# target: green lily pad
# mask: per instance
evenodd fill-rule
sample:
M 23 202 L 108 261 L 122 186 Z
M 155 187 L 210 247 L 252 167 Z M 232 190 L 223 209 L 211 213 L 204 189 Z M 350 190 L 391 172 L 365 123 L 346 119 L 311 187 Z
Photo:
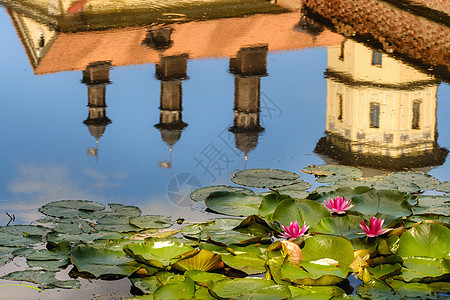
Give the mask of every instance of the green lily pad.
M 302 250 L 303 260 L 308 261 L 315 261 L 324 258 L 330 258 L 334 260 L 339 261 L 340 266 L 348 267 L 352 263 L 354 259 L 353 251 L 353 247 L 351 243 L 347 239 L 340 237 L 332 236 L 318 235 L 305 239 L 305 245 Z
M 42 242 L 42 239 L 39 235 L 38 239 L 36 236 L 29 236 L 29 237 L 18 234 L 16 234 L 8 232 L 0 231 L 0 246 L 9 247 L 23 247 L 30 246 L 37 243 Z
M 324 205 L 324 201 L 328 201 L 330 197 L 331 198 L 335 198 L 339 196 L 342 197 L 347 197 L 347 199 L 352 199 L 353 196 L 359 195 L 372 191 L 372 188 L 365 186 L 360 186 L 356 187 L 339 187 L 329 192 L 317 193 L 311 194 L 309 198 L 318 202 Z
M 157 276 L 158 281 L 162 283 L 162 285 L 166 285 L 172 283 L 180 283 L 185 281 L 186 277 L 185 275 L 180 274 L 176 274 L 172 272 L 166 271 L 160 271 L 155 274 L 156 278 Z
M 450 182 L 448 181 L 444 181 L 446 182 L 442 182 L 436 187 L 436 191 L 442 191 L 440 192 L 450 193 Z
M 293 198 L 302 199 L 306 198 L 309 194 L 310 193 L 305 191 L 305 190 L 310 188 L 312 185 L 309 183 L 299 179 L 297 179 L 297 181 L 291 185 L 280 187 L 273 189 L 273 190 L 277 191 L 277 193 L 285 195 L 287 195 Z
M 301 265 L 303 268 L 289 261 L 285 261 L 281 267 L 281 278 L 286 281 L 292 282 L 296 285 L 333 285 L 337 284 L 342 281 L 347 277 L 347 273 L 348 267 L 343 267 L 327 266 L 315 265 L 304 261 L 300 261 Z M 308 270 L 305 269 L 304 266 L 308 266 Z
M 1 277 L 2 279 L 16 281 L 25 281 L 34 283 L 38 284 L 42 288 L 78 288 L 80 285 L 77 280 L 71 280 L 61 281 L 56 279 L 55 276 L 56 272 L 52 271 L 36 270 L 26 270 L 20 271 L 13 272 Z
M 108 214 L 99 219 L 95 225 L 95 229 L 102 231 L 126 232 L 134 232 L 141 231 L 141 228 L 130 224 L 130 217 L 128 216 L 116 215 Z
M 62 260 L 27 260 L 27 263 L 30 267 L 47 271 L 59 271 L 64 268 L 69 264 L 68 260 L 64 259 L 60 259 Z
M 17 248 L 11 247 L 0 247 L 0 266 L 3 265 L 13 259 L 14 257 L 13 253 L 17 250 Z
M 61 218 L 75 218 L 80 216 L 81 212 L 91 212 L 103 210 L 105 209 L 104 205 L 96 202 L 83 200 L 62 200 L 60 201 L 54 201 L 47 204 L 38 209 L 39 211 L 44 214 L 49 216 Z
M 217 281 L 213 283 L 212 282 L 208 284 L 208 288 L 217 296 L 223 298 L 232 298 L 237 299 L 242 296 L 249 296 L 244 299 L 249 299 L 250 295 L 253 294 L 262 292 L 267 294 L 267 296 L 275 294 L 279 297 L 275 299 L 283 299 L 287 298 L 291 295 L 289 290 L 286 286 L 280 287 L 280 285 L 276 285 L 273 281 L 260 278 L 251 278 L 247 277 L 247 278 L 226 279 Z
M 230 180 L 236 184 L 252 187 L 261 188 L 274 188 L 291 185 L 296 182 L 299 175 L 295 173 L 287 171 L 274 169 L 246 169 L 248 170 L 239 171 L 238 170 Z
M 417 198 L 418 204 L 412 207 L 415 215 L 424 214 L 430 214 L 448 216 L 450 215 L 450 197 L 446 196 L 433 196 L 428 195 L 424 196 L 420 196 Z
M 293 286 L 289 286 L 292 296 L 293 297 L 289 299 L 318 300 L 327 300 L 341 295 L 345 295 L 345 291 L 336 286 L 299 286 L 295 287 Z
M 395 191 L 380 190 L 373 190 L 363 194 L 352 196 L 353 211 L 357 211 L 368 216 L 373 216 L 377 214 L 383 214 L 402 217 L 403 216 L 408 216 L 412 213 L 411 210 L 411 206 L 408 202 L 410 195 L 407 193 Z
M 427 257 L 403 257 L 403 263 L 405 267 L 402 270 L 401 278 L 407 282 L 411 281 L 415 281 L 425 279 L 428 281 L 439 281 L 439 279 L 431 279 L 434 278 L 439 277 L 444 275 L 450 273 L 449 266 L 445 264 L 443 260 Z
M 403 257 L 422 256 L 442 259 L 440 258 L 450 259 L 450 255 L 449 251 L 450 247 L 450 229 L 442 225 L 431 223 L 426 223 L 414 227 L 408 230 L 400 237 L 397 255 Z
M 173 222 L 171 218 L 166 217 L 158 215 L 145 215 L 147 216 L 132 217 L 129 221 L 130 224 L 143 229 L 148 229 L 152 228 L 156 229 L 165 228 L 172 226 Z
M 136 278 L 129 278 L 133 285 L 144 293 L 146 294 L 150 294 L 154 293 L 154 291 L 162 285 L 159 281 L 156 276 L 150 276 L 152 277 Z
M 358 178 L 362 177 L 363 173 L 362 171 L 356 168 L 347 166 L 337 165 L 320 165 L 318 166 L 309 166 L 303 169 L 302 171 L 309 174 L 312 174 L 319 177 L 315 181 L 322 183 L 333 183 L 341 179 L 352 178 Z
M 38 238 L 44 236 L 49 232 L 51 231 L 51 229 L 46 227 L 41 226 L 25 225 L 11 225 L 9 226 L 1 227 L 1 232 L 6 233 L 24 236 L 27 237 L 34 237 Z
M 84 233 L 76 235 L 66 234 L 62 233 L 52 232 L 47 235 L 47 241 L 50 245 L 55 246 L 61 243 L 66 241 L 74 244 L 87 243 L 91 243 L 96 240 L 103 239 L 121 239 L 122 235 L 117 232 L 111 232 L 103 231 L 101 232 L 89 233 Z
M 398 185 L 401 190 L 409 192 L 412 190 L 405 190 L 401 188 L 407 187 L 411 184 L 418 186 L 420 190 L 426 191 L 427 190 L 431 190 L 437 187 L 440 183 L 440 181 L 432 176 L 424 173 L 416 172 L 396 172 L 389 174 L 385 177 L 391 181 Z
M 220 280 L 228 278 L 224 275 L 216 273 L 212 273 L 198 270 L 190 270 L 185 273 L 185 277 L 189 277 L 197 284 L 206 286 L 207 282 L 211 281 L 214 282 Z
M 350 178 L 337 180 L 334 184 L 334 186 L 341 187 L 358 187 L 363 186 L 378 190 L 398 190 L 398 185 L 388 179 L 384 176 L 375 176 L 373 177 Z M 416 189 L 419 187 L 414 185 Z
M 27 259 L 28 261 L 32 260 L 39 261 L 49 261 L 53 260 L 55 261 L 60 260 L 64 260 L 68 259 L 69 252 L 71 248 L 69 242 L 65 242 L 59 244 L 54 248 L 50 250 L 43 249 L 32 252 L 27 255 Z
M 386 283 L 390 285 L 397 295 L 401 297 L 401 299 L 409 299 L 413 298 L 424 299 L 430 299 L 430 297 L 437 298 L 434 294 L 434 289 L 430 285 L 421 283 L 406 283 L 402 281 L 397 280 L 387 279 Z
M 178 261 L 173 265 L 173 268 L 183 271 L 195 270 L 204 271 L 209 271 L 224 267 L 222 261 L 221 256 L 212 252 L 202 249 L 195 254 L 191 257 L 185 258 Z
M 261 204 L 259 208 L 259 215 L 260 215 L 269 220 L 271 220 L 273 215 L 273 213 L 280 202 L 285 199 L 292 198 L 288 195 L 281 194 L 275 193 L 271 193 L 267 195 L 265 195 L 262 199 Z
M 206 199 L 211 193 L 221 191 L 234 192 L 243 193 L 247 195 L 255 195 L 255 194 L 252 190 L 242 187 L 235 187 L 223 185 L 216 185 L 218 186 L 213 186 L 196 189 L 196 190 L 192 192 L 190 196 L 192 200 L 198 202 L 202 202 L 206 200 Z
M 358 286 L 356 291 L 358 295 L 365 299 L 383 300 L 388 299 L 404 299 L 398 295 L 394 295 L 392 291 L 391 292 L 391 287 L 381 280 L 373 279 L 369 282 Z
M 132 206 L 128 206 L 121 204 L 110 203 L 108 206 L 110 210 L 111 211 L 107 213 L 109 214 L 107 215 L 120 216 L 137 217 L 141 215 L 141 211 L 138 207 Z
M 290 199 L 288 198 L 279 203 L 275 210 L 273 214 L 273 220 L 279 223 L 279 224 L 289 226 L 290 222 L 297 221 L 300 226 L 302 226 L 304 222 L 309 226 L 315 226 L 322 218 L 331 216 L 330 212 L 322 205 L 317 202 L 310 200 L 306 200 Z
M 261 196 L 250 196 L 243 193 L 227 192 L 213 192 L 206 198 L 205 203 L 207 207 L 213 211 L 224 214 L 234 216 L 247 216 L 255 214 L 258 214 L 258 210 L 262 200 Z
M 383 280 L 384 279 L 392 275 L 399 273 L 399 272 L 402 268 L 402 266 L 398 263 L 394 264 L 384 264 L 373 267 L 367 267 L 367 269 L 375 278 Z
M 257 254 L 253 253 L 242 253 L 244 254 L 232 255 L 231 254 L 221 255 L 221 256 L 224 263 L 233 268 L 244 272 L 250 275 L 263 273 L 266 271 L 265 264 L 266 260 Z
M 353 215 L 344 215 L 346 216 L 332 217 L 322 218 L 318 224 L 310 229 L 310 233 L 311 232 L 326 234 L 343 236 L 350 239 L 358 236 L 354 233 L 361 231 L 360 225 L 361 217 Z
M 181 255 L 194 250 L 194 248 L 189 246 L 182 243 L 168 241 L 162 240 L 164 241 L 153 241 L 137 243 L 131 243 L 125 246 L 123 249 L 127 254 L 139 261 L 158 268 L 163 268 L 163 267 L 175 262 L 182 258 Z
M 153 295 L 155 300 L 162 299 L 160 300 L 173 299 L 189 299 L 193 297 L 195 293 L 195 285 L 191 278 L 187 277 L 184 282 L 180 283 L 173 283 L 162 286 L 156 289 Z
M 129 276 L 140 268 L 140 264 L 133 259 L 127 257 L 123 251 L 115 251 L 90 247 L 79 246 L 76 247 L 70 252 L 72 265 L 75 265 L 80 272 L 87 272 L 97 277 L 104 275 L 120 275 Z
M 77 234 L 86 233 L 90 233 L 95 232 L 95 230 L 91 224 L 91 223 L 85 220 L 78 218 L 64 218 L 58 220 L 55 227 L 54 226 L 53 230 L 60 233 Z

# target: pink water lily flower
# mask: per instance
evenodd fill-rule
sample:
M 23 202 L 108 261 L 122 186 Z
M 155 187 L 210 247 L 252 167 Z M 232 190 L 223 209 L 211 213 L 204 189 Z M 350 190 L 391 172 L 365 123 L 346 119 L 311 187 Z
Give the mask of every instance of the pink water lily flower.
M 343 214 L 349 209 L 353 207 L 351 203 L 352 200 L 347 200 L 347 197 L 341 197 L 339 196 L 333 199 L 330 196 L 329 201 L 324 200 L 324 202 L 328 210 L 332 213 Z
M 388 231 L 387 229 L 382 229 L 382 227 L 384 223 L 384 219 L 377 219 L 376 217 L 372 217 L 370 220 L 369 226 L 368 227 L 363 219 L 360 222 L 360 226 L 362 230 L 366 233 L 368 237 L 373 237 L 384 234 L 384 233 Z
M 290 240 L 293 240 L 305 234 L 305 233 L 309 228 L 311 226 L 306 226 L 306 224 L 304 223 L 302 228 L 300 231 L 299 225 L 297 221 L 293 222 L 290 222 L 289 228 L 284 225 L 283 224 L 283 228 L 285 232 L 281 233 L 284 236 Z

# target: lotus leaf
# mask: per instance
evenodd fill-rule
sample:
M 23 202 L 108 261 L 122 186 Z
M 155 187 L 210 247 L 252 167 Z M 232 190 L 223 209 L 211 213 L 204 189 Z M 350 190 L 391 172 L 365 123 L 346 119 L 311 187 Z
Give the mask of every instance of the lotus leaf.
M 27 255 L 27 260 L 32 260 L 43 261 L 67 259 L 69 254 L 70 249 L 70 243 L 68 242 L 64 242 L 59 244 L 55 247 L 50 250 L 43 249 L 32 252 Z
M 110 203 L 108 206 L 110 210 L 110 212 L 108 212 L 109 215 L 120 216 L 136 217 L 140 216 L 142 212 L 141 211 L 138 207 L 132 206 L 128 206 L 121 204 Z
M 446 182 L 441 182 L 436 188 L 437 191 L 445 192 L 446 193 L 450 193 L 450 182 L 448 181 L 444 181 Z
M 415 215 L 422 214 L 430 214 L 448 216 L 450 215 L 450 197 L 446 196 L 430 196 L 420 196 L 417 198 L 418 202 L 417 205 L 412 207 Z
M 413 280 L 415 281 L 418 279 L 427 279 L 427 281 L 439 281 L 439 278 L 433 279 L 429 277 L 439 277 L 450 273 L 450 266 L 446 265 L 443 260 L 438 259 L 434 258 L 424 257 L 407 257 L 403 259 L 403 263 L 405 267 L 402 269 L 402 273 L 401 277 L 408 282 Z
M 233 255 L 229 254 L 225 254 L 221 255 L 223 262 L 229 266 L 233 268 L 244 272 L 250 275 L 263 273 L 266 271 L 265 264 L 266 261 L 260 256 L 254 253 L 245 253 L 241 254 Z
M 55 276 L 56 272 L 52 271 L 36 270 L 25 270 L 23 271 L 17 271 L 13 272 L 1 277 L 2 279 L 16 281 L 26 281 L 38 284 L 42 288 L 78 288 L 80 285 L 77 280 L 71 280 L 61 281 L 56 279 Z
M 252 187 L 261 188 L 274 188 L 291 185 L 297 182 L 298 174 L 292 172 L 274 169 L 246 169 L 248 170 L 239 171 L 238 170 L 230 180 L 236 184 Z
M 330 258 L 340 262 L 340 266 L 348 267 L 352 263 L 354 259 L 353 250 L 352 244 L 346 239 L 341 237 L 321 235 L 317 235 L 309 238 L 305 240 L 305 245 L 302 250 L 303 260 L 308 261 L 313 261 L 318 260 L 324 258 Z
M 262 197 L 254 195 L 250 196 L 243 193 L 229 192 L 213 192 L 206 198 L 205 203 L 207 207 L 213 211 L 224 214 L 234 216 L 247 216 L 255 214 L 258 214 L 258 209 L 262 201 Z
M 309 174 L 313 174 L 318 177 L 316 181 L 322 183 L 333 183 L 341 179 L 348 178 L 359 178 L 363 175 L 362 171 L 356 168 L 347 166 L 335 165 L 321 165 L 317 166 L 309 166 L 303 169 L 302 171 Z
M 40 237 L 44 236 L 51 231 L 51 229 L 46 227 L 41 226 L 25 225 L 11 225 L 9 226 L 1 227 L 1 232 L 6 233 L 8 233 L 14 235 L 19 235 L 31 238 L 33 237 L 40 238 Z
M 191 247 L 182 243 L 168 241 L 162 240 L 164 241 L 153 241 L 127 244 L 124 248 L 125 252 L 139 261 L 158 268 L 162 268 L 181 259 L 181 255 L 194 250 L 195 249 Z
M 37 238 L 34 236 L 27 237 L 20 235 L 12 233 L 1 231 L 0 232 L 0 246 L 11 247 L 21 247 L 30 246 L 34 244 L 38 243 L 42 241 L 41 237 Z M 3 226 L 2 228 L 0 230 L 3 230 Z
M 158 287 L 162 286 L 162 285 L 158 280 L 156 276 L 150 276 L 152 277 L 136 278 L 130 278 L 131 281 L 133 285 L 144 293 L 147 294 L 152 294 Z
M 265 195 L 262 199 L 261 204 L 259 208 L 259 215 L 260 215 L 270 220 L 272 219 L 273 213 L 280 202 L 285 199 L 291 199 L 291 197 L 287 195 L 283 194 L 273 193 L 269 193 L 271 194 Z
M 224 275 L 215 273 L 211 273 L 203 271 L 197 270 L 190 270 L 185 273 L 185 277 L 190 277 L 195 283 L 201 285 L 206 286 L 207 282 L 211 281 L 213 282 L 228 278 Z
M 346 197 L 350 199 L 354 196 L 363 194 L 368 192 L 372 190 L 372 189 L 366 186 L 358 186 L 354 188 L 348 187 L 340 187 L 329 192 L 317 193 L 315 193 L 311 194 L 309 198 L 323 204 L 325 200 L 328 201 L 330 197 L 331 198 L 335 198 L 338 196 L 342 197 Z
M 178 283 L 171 283 L 160 287 L 156 289 L 153 295 L 156 300 L 160 299 L 164 300 L 169 299 L 188 299 L 193 297 L 195 293 L 195 285 L 193 281 L 188 276 L 184 282 Z
M 383 214 L 401 217 L 404 216 L 409 216 L 411 213 L 411 206 L 408 202 L 410 195 L 404 192 L 381 190 L 383 191 L 373 190 L 366 193 L 358 195 L 352 196 L 352 204 L 355 206 L 351 209 L 357 211 L 368 216 L 374 216 L 379 213 L 379 214 Z
M 382 280 L 395 274 L 399 273 L 399 272 L 402 268 L 402 266 L 398 263 L 394 264 L 384 264 L 373 267 L 367 267 L 368 271 L 377 279 L 381 279 Z
M 374 299 L 379 300 L 384 299 L 382 300 L 389 299 L 403 299 L 398 295 L 394 295 L 391 290 L 391 287 L 381 280 L 373 279 L 369 282 L 358 286 L 356 291 L 358 295 L 365 299 Z
M 242 193 L 249 195 L 255 195 L 255 193 L 251 190 L 246 188 L 240 187 L 235 187 L 223 185 L 219 185 L 217 186 L 213 186 L 196 189 L 196 190 L 192 192 L 190 196 L 193 201 L 202 202 L 206 200 L 206 199 L 211 193 L 219 191 L 235 192 Z
M 96 202 L 83 200 L 63 200 L 59 201 L 53 201 L 43 206 L 38 210 L 42 213 L 49 216 L 61 218 L 72 218 L 79 217 L 82 212 L 89 214 L 82 217 L 87 217 L 91 213 L 97 211 L 103 210 L 106 208 L 101 204 Z
M 158 281 L 162 283 L 162 285 L 166 285 L 172 283 L 180 283 L 185 281 L 186 277 L 185 275 L 180 274 L 176 274 L 172 272 L 166 271 L 161 271 L 155 274 L 156 278 L 157 276 Z
M 202 249 L 193 256 L 177 261 L 173 266 L 173 268 L 183 271 L 195 270 L 204 271 L 209 271 L 224 267 L 221 258 L 221 256 L 212 252 Z
M 64 268 L 69 264 L 67 259 L 62 259 L 60 260 L 27 260 L 27 263 L 30 267 L 47 271 L 59 271 Z
M 442 225 L 431 223 L 426 223 L 414 227 L 408 230 L 400 237 L 397 255 L 404 257 L 422 256 L 442 259 L 440 258 L 450 259 L 450 255 L 449 251 L 450 247 L 450 229 Z
M 310 200 L 304 200 L 290 199 L 288 198 L 279 203 L 275 210 L 273 214 L 273 220 L 277 222 L 282 225 L 289 226 L 290 222 L 297 221 L 300 226 L 305 222 L 307 226 L 315 226 L 322 218 L 331 216 L 329 211 L 322 205 L 317 202 Z
M 406 283 L 402 281 L 397 280 L 387 279 L 386 283 L 390 285 L 395 292 L 395 294 L 399 296 L 403 299 L 413 298 L 426 299 L 430 299 L 430 297 L 438 298 L 434 294 L 434 289 L 430 285 L 421 283 Z
M 55 246 L 60 243 L 67 241 L 73 244 L 86 243 L 91 243 L 96 240 L 103 239 L 118 239 L 123 238 L 121 234 L 117 232 L 112 232 L 102 231 L 104 232 L 89 233 L 91 234 L 85 233 L 75 235 L 52 232 L 47 235 L 47 241 L 50 245 Z
M 131 224 L 130 223 L 130 217 L 127 216 L 117 215 L 108 214 L 98 220 L 97 219 L 97 224 L 95 224 L 95 229 L 102 231 L 126 232 L 134 232 L 141 231 L 142 229 L 138 227 Z
M 343 281 L 347 276 L 347 267 L 323 266 L 319 265 L 315 265 L 309 262 L 300 261 L 301 266 L 306 265 L 312 273 L 301 267 L 289 261 L 285 261 L 281 267 L 281 276 L 282 280 L 289 281 L 297 285 L 334 285 L 339 283 Z
M 55 227 L 54 226 L 53 230 L 60 233 L 77 234 L 86 233 L 90 233 L 95 232 L 95 230 L 91 224 L 91 223 L 85 220 L 78 218 L 64 218 L 58 220 Z
M 324 299 L 324 300 L 333 298 L 335 296 L 345 295 L 345 291 L 336 286 L 300 286 L 296 287 L 292 286 L 289 286 L 292 295 L 292 299 L 307 299 L 313 300 L 317 299 L 319 300 Z
M 424 173 L 418 172 L 395 172 L 386 176 L 387 179 L 390 180 L 399 186 L 399 189 L 405 191 L 409 192 L 415 190 L 409 190 L 401 189 L 404 187 L 408 187 L 411 183 L 417 185 L 420 189 L 424 191 L 433 189 L 439 185 L 440 181 L 430 175 Z
M 78 246 L 71 250 L 70 255 L 72 264 L 75 265 L 80 272 L 87 272 L 97 277 L 104 275 L 120 275 L 129 276 L 140 268 L 140 264 L 134 260 L 127 257 L 123 251 L 114 251 L 107 249 L 101 249 L 92 247 Z
M 143 229 L 151 229 L 149 228 L 155 229 L 166 228 L 172 226 L 173 222 L 171 218 L 166 217 L 158 215 L 145 215 L 147 216 L 132 217 L 129 221 L 130 224 Z
M 341 217 L 332 217 L 322 218 L 318 224 L 310 229 L 310 233 L 311 232 L 334 235 L 344 236 L 351 239 L 357 236 L 355 233 L 361 231 L 360 227 L 360 223 L 361 217 L 353 215 L 346 215 Z
M 279 290 L 278 286 L 273 281 L 260 278 L 252 278 L 248 277 L 246 278 L 226 279 L 208 283 L 208 287 L 213 293 L 219 297 L 224 298 L 237 298 L 241 296 L 245 296 L 262 291 L 268 292 L 267 288 L 275 289 L 275 293 L 286 294 L 285 298 L 290 296 L 290 292 L 288 293 L 283 289 Z

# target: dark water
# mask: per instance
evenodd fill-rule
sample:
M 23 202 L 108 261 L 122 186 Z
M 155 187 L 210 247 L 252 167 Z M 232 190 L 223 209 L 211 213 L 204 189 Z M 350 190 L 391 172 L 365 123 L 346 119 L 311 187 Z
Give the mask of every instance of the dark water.
M 341 163 L 362 168 L 368 177 L 406 168 L 426 172 L 443 181 L 450 180 L 450 169 L 446 148 L 450 148 L 450 94 L 447 53 L 441 60 L 431 61 L 422 50 L 378 40 L 375 33 L 370 39 L 355 26 L 346 34 L 349 29 L 322 11 L 314 9 L 314 1 L 305 1 L 310 5 L 309 18 L 263 1 L 244 1 L 230 10 L 211 7 L 206 18 L 193 9 L 186 14 L 163 9 L 155 16 L 140 16 L 139 11 L 108 15 L 85 10 L 78 19 L 58 18 L 32 9 L 28 2 L 4 1 L 5 8 L 0 6 L 0 63 L 0 126 L 1 130 L 0 223 L 5 225 L 10 219 L 6 214 L 14 215 L 16 224 L 27 223 L 39 217 L 38 208 L 49 201 L 63 199 L 82 199 L 139 206 L 147 214 L 161 214 L 198 220 L 208 217 L 201 214 L 202 206 L 193 207 L 187 195 L 197 187 L 230 183 L 229 177 L 234 171 L 249 168 L 278 168 L 297 172 L 309 164 Z M 441 12 L 438 19 L 427 10 L 420 16 L 423 28 L 437 24 L 444 29 L 438 32 L 448 39 L 447 14 Z M 425 36 L 423 48 L 442 37 Z M 301 177 L 312 183 L 313 179 L 306 174 Z

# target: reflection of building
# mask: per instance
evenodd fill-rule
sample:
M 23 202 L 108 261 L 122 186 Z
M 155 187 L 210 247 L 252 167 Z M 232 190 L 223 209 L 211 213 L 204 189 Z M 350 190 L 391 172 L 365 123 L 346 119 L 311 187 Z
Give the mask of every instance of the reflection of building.
M 100 138 L 101 138 L 105 131 L 107 125 L 112 122 L 106 115 L 106 86 L 110 83 L 109 78 L 110 68 L 111 66 L 109 62 L 96 62 L 88 65 L 88 66 L 83 72 L 83 78 L 82 83 L 86 84 L 88 88 L 88 110 L 89 112 L 88 117 L 84 122 L 87 126 L 91 135 L 96 138 L 97 143 Z
M 327 155 L 342 163 L 360 166 L 367 166 L 380 169 L 400 170 L 401 169 L 439 165 L 444 162 L 448 151 L 438 147 L 436 127 L 437 81 L 431 77 L 412 68 L 395 59 L 350 40 L 346 40 L 339 46 L 328 46 L 327 93 L 327 114 L 326 135 L 317 143 L 316 151 Z
M 303 0 L 303 11 L 310 18 L 318 20 L 334 31 L 369 46 L 390 54 L 416 66 L 425 72 L 437 76 L 446 81 L 450 82 L 450 17 L 448 13 L 450 9 L 450 1 L 432 0 L 402 1 L 356 0 L 329 0 L 325 1 L 319 0 Z M 419 1 L 425 5 L 421 7 L 418 3 Z
M 169 145 L 170 156 L 174 144 L 180 139 L 182 131 L 187 125 L 186 123 L 182 121 L 182 80 L 187 79 L 187 66 L 188 54 L 180 54 L 182 55 L 170 56 L 162 56 L 159 63 L 155 65 L 156 73 L 156 77 L 161 81 L 160 104 L 160 122 L 154 126 L 160 130 L 162 140 Z M 169 161 L 160 163 L 160 167 L 171 168 L 171 157 Z
M 260 78 L 267 75 L 267 70 L 266 61 L 268 48 L 266 44 L 261 46 L 244 47 L 239 50 L 236 57 L 230 58 L 230 72 L 235 75 L 234 115 L 234 124 L 229 130 L 234 133 L 236 147 L 244 153 L 247 160 L 247 153 L 254 149 L 257 145 L 260 132 L 264 130 L 260 125 Z

